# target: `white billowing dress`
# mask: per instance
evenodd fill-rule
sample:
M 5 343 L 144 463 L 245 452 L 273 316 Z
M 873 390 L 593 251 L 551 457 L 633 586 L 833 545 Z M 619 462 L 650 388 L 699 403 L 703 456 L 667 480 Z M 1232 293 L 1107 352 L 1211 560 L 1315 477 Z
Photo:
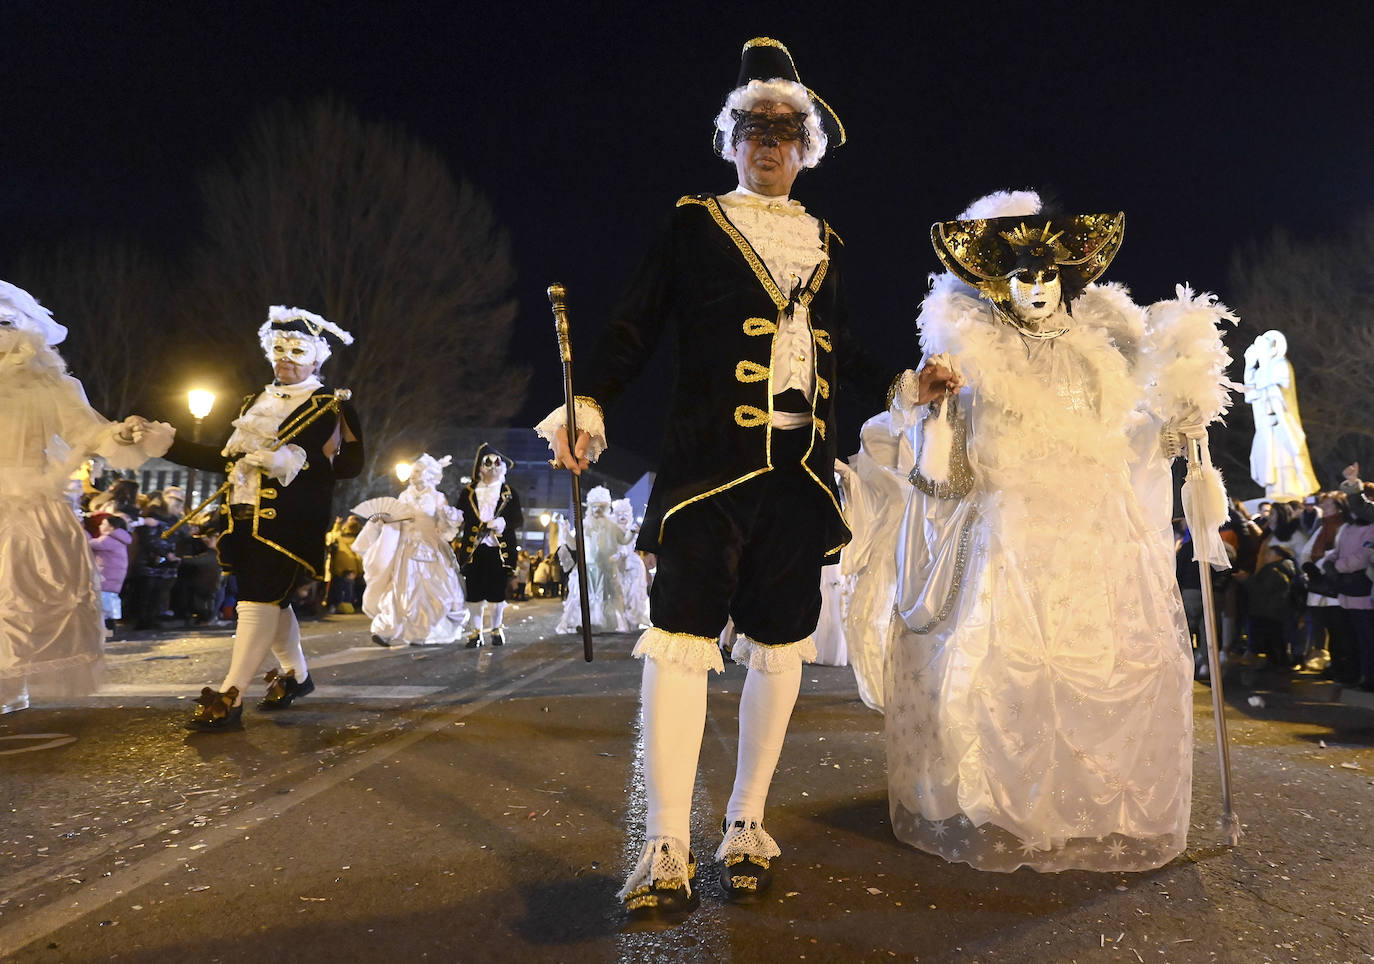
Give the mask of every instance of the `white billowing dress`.
M 421 491 L 411 484 L 397 499 L 412 512 L 407 518 L 389 522 L 380 517 L 371 518 L 358 534 L 353 547 L 362 556 L 366 586 L 363 599 L 363 611 L 373 617 L 371 633 L 383 640 L 425 645 L 453 643 L 462 633 L 468 617 L 458 566 L 449 541 L 457 534 L 462 512 L 448 504 L 442 492 L 432 488 Z
M 921 309 L 922 346 L 927 355 L 949 351 L 968 381 L 958 398 L 952 478 L 942 487 L 916 475 L 898 548 L 898 611 L 887 653 L 885 719 L 891 817 L 896 836 L 915 847 L 986 870 L 1137 870 L 1163 865 L 1185 847 L 1191 800 L 1192 661 L 1170 545 L 1158 530 L 1159 506 L 1142 506 L 1133 482 L 1168 470 L 1156 453 L 1160 421 L 1142 410 L 1146 392 L 1136 363 L 1145 314 L 1116 286 L 1093 286 L 1046 328 L 1073 327 L 1050 341 L 1029 339 L 998 318 L 969 288 L 945 274 L 937 278 Z M 1159 464 L 1141 473 L 1136 452 L 1148 452 Z M 966 434 L 967 464 L 958 458 Z
M 56 351 L 40 348 L 36 356 L 20 340 L 24 335 L 9 329 L 0 343 L 0 693 L 21 692 L 26 682 L 39 695 L 79 695 L 94 689 L 103 657 L 104 627 L 97 579 L 85 532 L 63 491 L 70 475 L 85 459 L 98 454 L 116 469 L 134 469 L 149 457 L 166 453 L 173 431 L 163 423 L 153 423 L 142 445 L 121 445 L 115 439 L 121 425 L 105 419 L 90 406 L 79 381 L 60 372 Z
M 1245 399 L 1252 407 L 1255 430 L 1251 452 L 1251 476 L 1254 481 L 1265 488 L 1266 499 L 1274 500 L 1299 500 L 1317 491 L 1320 487 L 1314 473 L 1299 412 L 1293 369 L 1286 356 L 1287 344 L 1285 336 L 1277 330 L 1270 330 L 1257 337 L 1244 353 L 1245 363 L 1244 383 Z
M 895 544 L 911 486 L 908 477 L 914 461 L 909 440 L 900 430 L 894 435 L 890 413 L 884 412 L 866 421 L 860 431 L 860 448 L 841 477 L 846 513 L 853 537 L 841 552 L 840 569 L 846 588 L 843 614 L 845 638 L 861 701 L 874 710 L 883 711 L 885 665 L 896 587 Z

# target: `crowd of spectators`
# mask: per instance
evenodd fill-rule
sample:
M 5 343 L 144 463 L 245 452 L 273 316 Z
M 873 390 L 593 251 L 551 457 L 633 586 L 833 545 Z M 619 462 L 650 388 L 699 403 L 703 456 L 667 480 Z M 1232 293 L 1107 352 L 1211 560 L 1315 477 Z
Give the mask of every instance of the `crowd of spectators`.
M 107 636 L 116 637 L 131 632 L 173 628 L 232 625 L 236 618 L 234 577 L 222 573 L 215 548 L 225 525 L 218 511 L 186 522 L 174 532 L 168 533 L 186 514 L 184 490 L 174 485 L 144 493 L 136 480 L 113 477 L 102 490 L 88 482 L 72 487 L 71 498 L 87 532 L 100 581 Z M 364 583 L 362 561 L 352 545 L 365 520 L 352 515 L 338 518 L 326 538 L 328 549 L 325 579 L 301 587 L 291 602 L 301 619 L 360 612 Z M 508 599 L 560 598 L 566 594 L 567 575 L 556 558 L 522 550 L 508 587 Z
M 1358 465 L 1351 465 L 1339 489 L 1317 493 L 1302 501 L 1259 502 L 1253 513 L 1236 501 L 1222 532 L 1233 569 L 1211 574 L 1223 660 L 1234 659 L 1278 672 L 1318 674 L 1345 687 L 1374 691 L 1374 485 L 1360 480 Z M 1201 583 L 1189 533 L 1181 526 L 1177 534 L 1177 575 L 1194 644 L 1197 676 L 1204 679 L 1210 674 L 1203 631 Z

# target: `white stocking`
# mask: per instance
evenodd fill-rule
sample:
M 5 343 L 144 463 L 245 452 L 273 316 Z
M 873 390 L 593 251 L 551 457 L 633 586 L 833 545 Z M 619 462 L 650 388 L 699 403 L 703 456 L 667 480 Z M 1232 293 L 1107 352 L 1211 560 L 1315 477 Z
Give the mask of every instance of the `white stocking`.
M 487 604 L 484 602 L 470 602 L 468 606 L 470 614 L 469 625 L 474 632 L 482 629 L 482 625 Z
M 503 612 L 507 604 L 503 601 L 490 604 L 492 615 L 491 629 L 500 629 L 502 625 Z
M 303 682 L 308 676 L 308 668 L 301 644 L 301 635 L 298 620 L 292 607 L 288 606 L 281 611 L 277 635 L 272 650 L 282 674 L 292 673 L 297 682 Z
M 726 818 L 732 823 L 738 820 L 762 822 L 767 794 L 780 756 L 792 710 L 799 692 L 802 666 L 799 659 L 776 673 L 751 668 L 748 672 L 740 701 L 738 755 L 734 788 L 727 807 Z
M 685 850 L 690 847 L 690 821 L 693 790 L 704 729 L 707 699 L 707 670 L 646 657 L 644 664 L 641 695 L 646 797 L 646 834 L 647 838 L 670 837 L 679 841 Z
M 281 619 L 280 609 L 276 604 L 240 601 L 237 606 L 238 618 L 229 670 L 220 688 L 220 692 L 226 692 L 232 687 L 238 687 L 239 695 L 236 704 L 241 703 L 243 695 L 249 683 L 257 673 L 265 657 L 276 641 Z

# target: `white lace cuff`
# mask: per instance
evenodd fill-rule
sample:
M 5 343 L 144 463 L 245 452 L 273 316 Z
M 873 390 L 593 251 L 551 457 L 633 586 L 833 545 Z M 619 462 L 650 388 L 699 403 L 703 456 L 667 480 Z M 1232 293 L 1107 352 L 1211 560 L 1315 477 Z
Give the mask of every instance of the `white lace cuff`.
M 595 462 L 607 447 L 603 415 L 600 407 L 595 400 L 584 396 L 575 396 L 575 414 L 578 430 L 587 432 L 591 437 L 587 453 L 588 461 Z M 566 407 L 560 405 L 534 427 L 534 431 L 542 438 L 549 442 L 551 452 L 553 448 L 553 441 L 558 429 L 566 426 Z
M 737 663 L 765 673 L 780 673 L 800 664 L 817 661 L 818 655 L 813 635 L 795 642 L 778 645 L 762 645 L 741 634 L 736 640 L 731 651 L 732 659 Z
M 141 438 L 136 442 L 132 440 L 132 426 L 121 422 L 110 424 L 98 437 L 92 453 L 103 458 L 114 470 L 133 470 L 141 466 L 146 460 L 164 455 L 169 449 L 176 430 L 166 422 L 149 422 L 141 433 Z
M 641 635 L 631 655 L 638 658 L 652 658 L 661 662 L 677 664 L 689 668 L 724 673 L 724 668 L 718 638 L 679 633 L 674 633 L 651 627 Z M 813 644 L 812 651 L 814 659 L 815 651 Z
M 617 895 L 617 899 L 623 901 L 638 889 L 651 887 L 656 880 L 661 885 L 671 887 L 679 882 L 686 887 L 687 895 L 691 895 L 695 869 L 685 843 L 672 837 L 654 837 L 647 840 L 635 865 Z
M 722 861 L 735 854 L 753 857 L 761 857 L 769 859 L 781 856 L 781 851 L 775 840 L 757 821 L 740 821 L 743 826 L 731 824 L 727 830 L 715 854 L 715 859 Z

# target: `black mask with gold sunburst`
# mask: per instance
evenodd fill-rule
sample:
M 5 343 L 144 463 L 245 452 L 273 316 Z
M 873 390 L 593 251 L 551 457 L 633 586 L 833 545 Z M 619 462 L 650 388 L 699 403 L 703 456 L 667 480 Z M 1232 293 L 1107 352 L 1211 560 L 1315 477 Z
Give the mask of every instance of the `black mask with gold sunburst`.
M 1005 309 L 1010 299 L 1010 283 L 1019 272 L 1057 268 L 1066 307 L 1108 268 L 1124 240 L 1124 212 L 1051 217 L 1021 216 L 936 222 L 930 230 L 934 251 L 944 267 L 963 281 L 978 288 L 990 300 Z

